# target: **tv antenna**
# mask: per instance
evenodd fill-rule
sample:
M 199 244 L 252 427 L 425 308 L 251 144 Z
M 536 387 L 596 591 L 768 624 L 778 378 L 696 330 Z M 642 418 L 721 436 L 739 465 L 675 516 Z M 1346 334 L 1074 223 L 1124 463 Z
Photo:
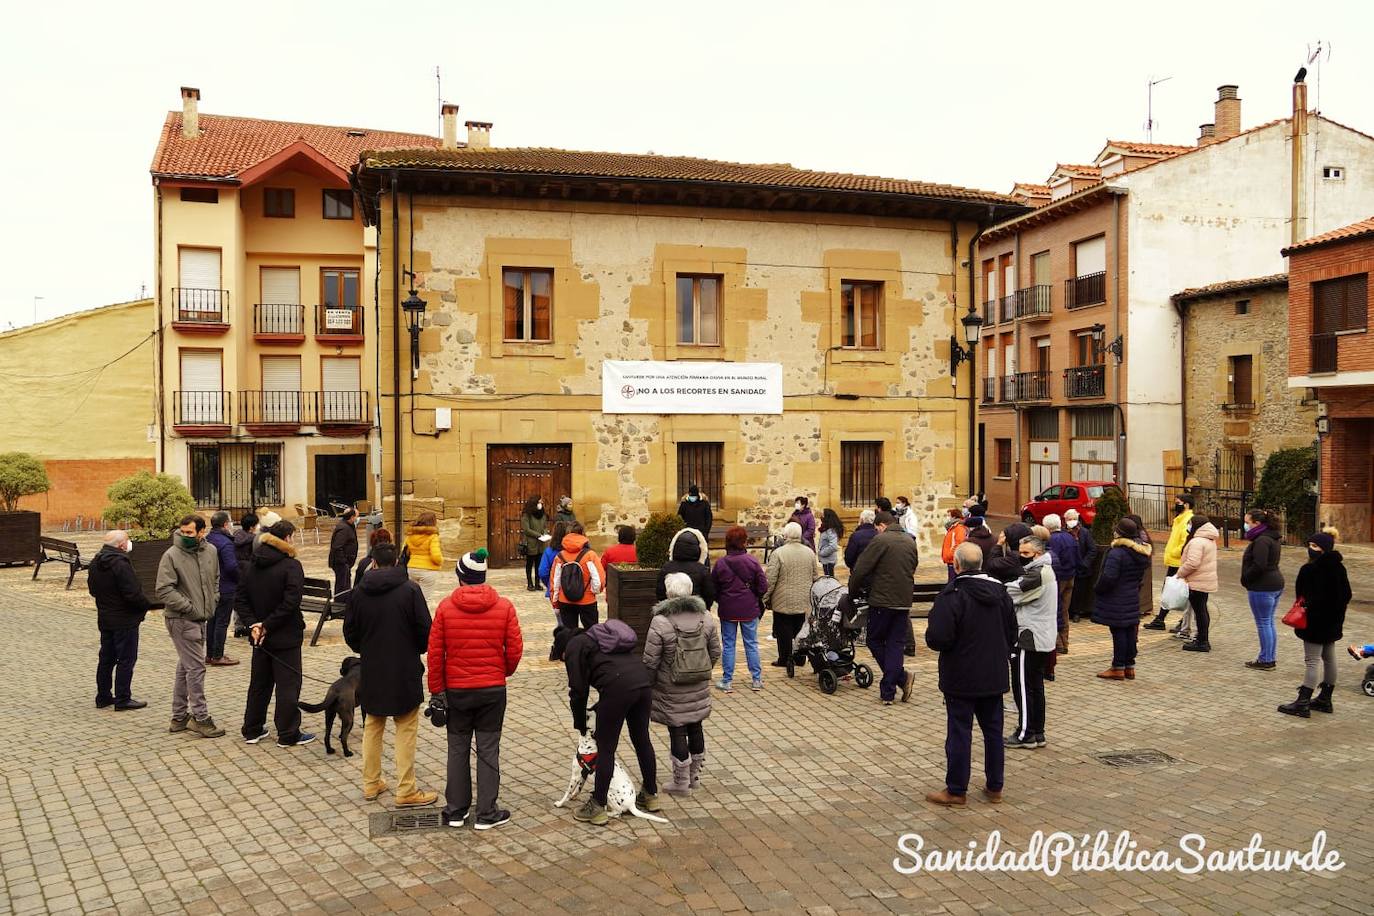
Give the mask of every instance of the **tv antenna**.
M 1331 44 L 1319 39 L 1314 45 L 1310 44 L 1306 47 L 1308 51 L 1307 62 L 1308 67 L 1315 64 L 1316 71 L 1315 78 L 1315 90 L 1314 107 L 1319 113 L 1321 109 L 1320 101 L 1321 81 L 1321 66 L 1323 61 L 1329 61 L 1331 54 Z
M 436 88 L 436 116 L 437 136 L 443 136 L 442 115 L 442 93 L 440 68 L 437 64 L 435 68 Z
M 1153 88 L 1157 85 L 1172 79 L 1171 75 L 1158 79 L 1150 78 L 1147 87 L 1147 119 L 1145 126 L 1147 137 L 1147 142 L 1153 142 L 1153 129 L 1155 125 L 1152 112 L 1152 104 Z

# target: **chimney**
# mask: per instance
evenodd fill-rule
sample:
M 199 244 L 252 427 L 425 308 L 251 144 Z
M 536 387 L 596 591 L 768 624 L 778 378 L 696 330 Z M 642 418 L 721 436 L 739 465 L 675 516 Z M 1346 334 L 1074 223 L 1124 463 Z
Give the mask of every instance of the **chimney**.
M 1199 126 L 1200 133 L 1197 142 L 1197 146 L 1200 147 L 1216 142 L 1216 132 L 1214 123 L 1206 123 Z
M 180 91 L 183 105 L 182 134 L 184 138 L 192 139 L 198 137 L 201 133 L 198 124 L 198 102 L 200 98 L 200 92 L 197 88 L 187 87 L 181 87 Z
M 490 147 L 490 133 L 492 126 L 492 122 L 466 121 L 465 125 L 467 129 L 467 148 L 472 149 L 484 149 Z
M 1241 130 L 1241 101 L 1238 96 L 1238 86 L 1230 84 L 1218 86 L 1218 98 L 1214 105 L 1215 119 L 1215 135 L 1218 140 L 1224 140 L 1238 135 Z
M 445 149 L 453 149 L 457 147 L 456 119 L 459 109 L 458 105 L 444 102 L 441 107 L 442 117 L 442 139 L 441 146 Z
M 1305 151 L 1307 136 L 1307 87 L 1304 81 L 1306 72 L 1304 67 L 1296 76 L 1293 86 L 1292 116 L 1290 121 L 1291 161 L 1290 181 L 1291 189 L 1290 244 L 1295 244 L 1307 238 L 1306 164 Z

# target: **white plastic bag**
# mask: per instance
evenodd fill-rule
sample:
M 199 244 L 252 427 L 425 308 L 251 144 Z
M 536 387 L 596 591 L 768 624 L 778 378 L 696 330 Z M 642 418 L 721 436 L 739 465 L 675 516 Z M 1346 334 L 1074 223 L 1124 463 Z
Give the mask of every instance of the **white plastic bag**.
M 1188 606 L 1189 588 L 1186 582 L 1175 576 L 1170 576 L 1165 579 L 1162 589 L 1160 600 L 1161 608 L 1171 611 L 1181 610 Z

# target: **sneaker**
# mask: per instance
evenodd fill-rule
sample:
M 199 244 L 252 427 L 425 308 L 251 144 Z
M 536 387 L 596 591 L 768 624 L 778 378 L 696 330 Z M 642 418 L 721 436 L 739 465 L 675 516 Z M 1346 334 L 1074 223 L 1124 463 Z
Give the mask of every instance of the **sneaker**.
M 182 732 L 188 730 L 189 716 L 176 717 L 174 716 L 170 721 L 169 733 L 173 733 Z
M 763 680 L 760 678 L 754 678 L 751 683 L 751 689 L 755 691 L 761 691 L 763 688 Z
M 364 791 L 364 796 L 365 801 L 375 801 L 384 793 L 389 790 L 389 786 L 385 781 L 381 781 L 374 789 Z M 255 743 L 267 734 L 265 730 L 262 735 L 257 739 L 250 740 L 249 743 Z
M 461 828 L 469 815 L 469 808 L 465 808 L 460 811 L 453 814 L 445 814 L 444 817 L 447 826 L 453 828 Z
M 316 736 L 312 733 L 300 732 L 297 739 L 292 742 L 284 742 L 279 739 L 276 746 L 284 748 L 296 746 L 301 746 L 309 744 L 316 740 Z
M 731 682 L 724 679 L 720 679 L 715 684 L 716 688 L 724 693 L 728 694 L 733 693 Z
M 890 700 L 882 700 L 882 705 L 889 706 L 893 705 L 894 701 L 889 699 Z
M 499 809 L 487 815 L 479 815 L 475 821 L 475 829 L 480 831 L 495 828 L 510 822 L 511 814 L 509 810 Z
M 224 735 L 226 731 L 216 725 L 211 717 L 207 715 L 204 719 L 191 718 L 186 724 L 186 728 L 204 738 L 216 738 Z
M 1178 630 L 1172 631 L 1173 638 L 1186 641 L 1190 641 L 1192 638 L 1191 632 Z
M 901 703 L 908 703 L 914 687 L 914 676 L 909 670 L 903 669 L 904 681 L 901 690 Z
M 1034 736 L 1035 746 L 1038 748 L 1043 748 L 1047 746 L 1047 742 L 1044 733 L 1039 733 Z
M 1246 667 L 1255 670 L 1276 670 L 1276 662 L 1270 662 L 1252 661 L 1244 663 Z
M 407 796 L 398 797 L 394 800 L 397 808 L 424 807 L 434 804 L 438 797 L 437 793 L 430 791 L 416 791 Z
M 659 802 L 657 794 L 651 794 L 641 790 L 636 794 L 636 805 L 640 810 L 651 813 L 656 813 L 661 810 L 661 806 Z
M 268 737 L 269 733 L 267 729 L 263 727 L 263 730 L 257 735 L 253 737 L 245 737 L 245 743 L 251 745 L 255 745 L 264 739 Z
M 1033 736 L 1027 736 L 1024 738 L 1019 738 L 1015 734 L 1004 739 L 1004 748 L 1009 749 L 1033 749 L 1038 746 Z
M 595 802 L 594 798 L 589 797 L 580 808 L 574 812 L 574 817 L 577 821 L 591 824 L 595 826 L 606 826 L 610 821 L 605 807 Z
M 144 701 L 133 698 L 123 701 L 118 701 L 114 703 L 114 708 L 119 711 L 135 710 L 145 708 L 148 704 Z

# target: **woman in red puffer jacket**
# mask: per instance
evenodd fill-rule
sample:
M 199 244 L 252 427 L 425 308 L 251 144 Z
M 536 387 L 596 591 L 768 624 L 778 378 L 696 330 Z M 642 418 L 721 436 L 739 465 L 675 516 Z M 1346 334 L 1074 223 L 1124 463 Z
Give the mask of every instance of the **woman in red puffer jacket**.
M 478 793 L 475 828 L 483 830 L 508 822 L 510 813 L 498 807 L 500 738 L 506 706 L 506 678 L 516 672 L 524 646 L 514 605 L 486 584 L 487 552 L 483 549 L 461 556 L 456 569 L 461 586 L 440 602 L 431 628 L 428 651 L 428 681 L 433 703 L 447 706 L 449 781 L 445 791 L 444 821 L 450 826 L 461 826 L 469 814 L 472 802 L 471 772 L 469 766 L 471 741 L 476 734 Z

